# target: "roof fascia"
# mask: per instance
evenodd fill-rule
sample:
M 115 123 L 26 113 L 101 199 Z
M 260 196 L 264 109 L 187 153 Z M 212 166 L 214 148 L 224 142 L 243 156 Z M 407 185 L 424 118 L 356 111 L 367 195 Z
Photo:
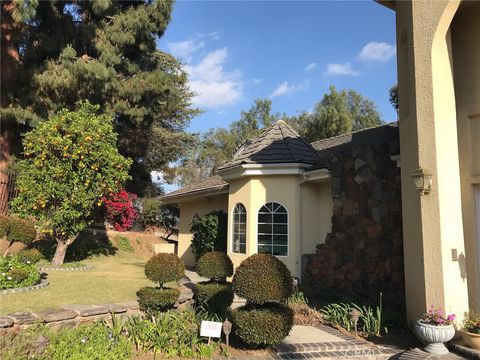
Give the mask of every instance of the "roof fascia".
M 279 163 L 277 164 L 241 164 L 231 168 L 223 169 L 218 171 L 224 181 L 228 181 L 234 179 L 247 176 L 254 176 L 277 175 L 299 175 L 303 174 L 305 167 L 311 166 L 303 163 Z

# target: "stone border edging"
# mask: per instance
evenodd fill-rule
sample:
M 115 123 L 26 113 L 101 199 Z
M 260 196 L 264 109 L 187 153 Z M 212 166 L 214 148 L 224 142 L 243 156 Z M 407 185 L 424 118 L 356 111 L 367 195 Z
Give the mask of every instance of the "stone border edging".
M 5 289 L 0 290 L 0 294 L 16 293 L 37 290 L 41 289 L 46 287 L 49 283 L 47 279 L 41 279 L 40 283 L 39 283 L 35 285 L 24 287 L 15 288 Z
M 40 271 L 46 272 L 49 271 L 86 271 L 90 270 L 94 268 L 92 265 L 81 265 L 83 266 L 69 267 L 45 266 L 41 266 L 37 268 Z

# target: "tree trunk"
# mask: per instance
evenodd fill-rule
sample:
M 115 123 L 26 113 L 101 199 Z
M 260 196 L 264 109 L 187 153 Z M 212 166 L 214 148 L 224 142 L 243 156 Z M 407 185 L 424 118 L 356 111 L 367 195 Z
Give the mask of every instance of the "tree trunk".
M 57 247 L 54 256 L 52 260 L 52 265 L 57 266 L 62 265 L 64 262 L 65 256 L 69 245 L 74 241 L 75 237 L 73 237 L 66 240 L 67 241 L 57 240 Z
M 1 65 L 0 78 L 0 104 L 2 108 L 8 107 L 11 103 L 11 95 L 16 83 L 18 75 L 18 70 L 20 63 L 20 55 L 18 49 L 18 40 L 21 34 L 21 24 L 14 21 L 12 15 L 15 5 L 12 1 L 5 1 L 1 3 L 0 24 L 1 31 L 0 52 L 0 61 Z M 12 142 L 20 142 L 20 132 L 14 133 L 15 125 L 9 124 L 2 118 L 0 129 L 0 169 L 6 169 L 10 162 L 10 156 L 12 153 Z M 8 176 L 2 173 L 0 176 L 0 214 L 6 214 L 8 207 Z

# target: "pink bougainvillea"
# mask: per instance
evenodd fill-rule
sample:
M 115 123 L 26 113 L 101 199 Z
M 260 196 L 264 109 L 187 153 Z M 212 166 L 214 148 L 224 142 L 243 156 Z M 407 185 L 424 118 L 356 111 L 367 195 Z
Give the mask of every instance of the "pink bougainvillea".
M 122 189 L 117 193 L 110 194 L 110 195 L 103 198 L 105 209 L 107 222 L 113 226 L 114 230 L 119 231 L 125 231 L 130 230 L 133 226 L 134 222 L 138 217 L 137 211 L 133 205 L 133 200 L 137 199 L 137 196 Z

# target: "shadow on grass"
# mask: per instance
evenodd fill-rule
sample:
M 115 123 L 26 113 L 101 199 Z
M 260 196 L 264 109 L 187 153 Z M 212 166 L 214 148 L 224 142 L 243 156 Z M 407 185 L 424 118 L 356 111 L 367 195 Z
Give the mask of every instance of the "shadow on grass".
M 115 255 L 118 249 L 113 245 L 104 231 L 96 231 L 86 230 L 79 234 L 73 243 L 68 247 L 65 259 L 65 262 L 76 262 L 84 260 L 93 256 L 100 255 L 108 256 Z M 50 238 L 46 237 L 45 238 L 37 241 L 31 247 L 37 248 L 42 254 L 46 260 L 51 261 L 54 255 L 56 248 L 56 241 Z

